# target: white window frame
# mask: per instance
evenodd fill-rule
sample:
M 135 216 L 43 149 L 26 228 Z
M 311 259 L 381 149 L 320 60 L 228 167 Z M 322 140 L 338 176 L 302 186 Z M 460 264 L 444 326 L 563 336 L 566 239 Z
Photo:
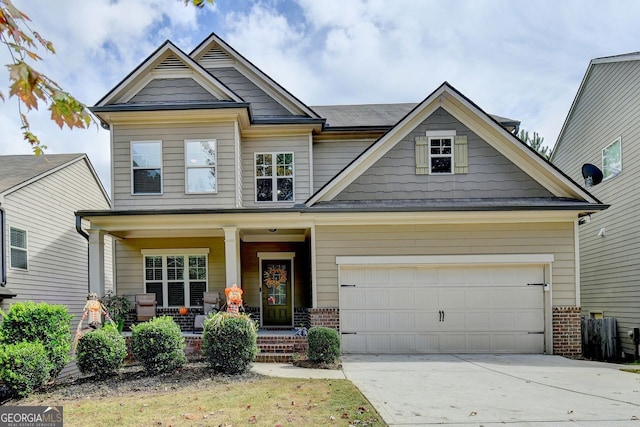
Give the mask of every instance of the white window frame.
M 256 203 L 295 203 L 295 197 L 296 182 L 295 173 L 295 153 L 292 151 L 275 151 L 273 152 L 255 152 L 254 155 L 253 169 L 254 179 L 254 199 Z M 258 179 L 263 179 L 270 178 L 267 176 L 258 176 L 256 172 L 256 165 L 258 155 L 272 155 L 272 173 L 271 177 L 272 183 L 272 200 L 268 201 L 264 200 L 258 200 L 258 194 L 257 187 Z M 293 196 L 292 200 L 277 200 L 277 178 L 292 178 L 292 192 Z M 277 155 L 286 155 L 291 153 L 293 171 L 292 175 L 278 176 L 277 173 Z
M 602 171 L 604 176 L 603 180 L 611 179 L 617 177 L 621 173 L 623 168 L 622 161 L 622 148 L 621 135 L 619 137 L 602 149 Z M 606 151 L 616 144 L 620 144 L 620 168 L 618 172 L 607 175 L 605 173 L 605 151 Z
M 9 243 L 9 265 L 10 269 L 24 271 L 29 271 L 29 266 L 28 237 L 28 231 L 24 229 L 16 227 L 10 226 L 8 235 Z M 27 264 L 27 268 L 15 267 L 13 265 L 13 260 L 12 254 L 13 250 L 23 251 L 25 253 Z M 25 247 L 23 248 L 18 246 L 14 246 L 11 239 L 12 229 L 17 231 L 25 233 L 24 234 Z
M 190 256 L 205 256 L 205 288 L 204 292 L 208 292 L 209 288 L 209 261 L 208 259 L 209 251 L 208 247 L 203 249 L 186 249 L 170 250 L 162 249 L 158 250 L 150 249 L 144 249 L 141 251 L 142 255 L 142 271 L 143 281 L 142 291 L 147 293 L 147 283 L 156 283 L 160 281 L 156 280 L 146 280 L 146 257 L 158 256 L 162 257 L 162 287 L 163 301 L 157 301 L 158 308 L 176 308 L 182 306 L 168 306 L 168 286 L 169 282 L 178 282 L 178 280 L 168 280 L 168 268 L 167 257 L 183 257 L 185 261 L 184 266 L 184 275 L 183 279 L 184 287 L 185 307 L 192 307 L 190 304 L 190 283 L 188 262 Z M 194 282 L 202 282 L 202 280 L 193 279 Z M 201 305 L 194 307 L 203 307 Z
M 185 194 L 217 194 L 218 190 L 218 172 L 217 159 L 218 161 L 217 143 L 217 139 L 188 139 L 184 141 L 185 175 Z M 189 183 L 188 181 L 189 177 L 188 173 L 190 169 L 213 169 L 215 170 L 215 187 L 213 191 L 189 191 Z M 211 144 L 213 147 L 215 161 L 213 165 L 190 165 L 189 163 L 187 147 L 189 143 L 200 143 L 205 142 Z
M 428 139 L 428 148 L 429 174 L 434 175 L 454 175 L 455 165 L 454 153 L 455 145 L 455 133 L 448 133 L 440 135 L 429 134 L 427 135 Z M 432 148 L 431 144 L 433 140 L 442 140 L 446 139 L 450 140 L 450 144 L 451 154 L 438 154 L 436 155 L 432 154 L 431 149 Z M 434 172 L 432 166 L 432 162 L 430 161 L 434 158 L 450 158 L 450 172 Z
M 130 159 L 131 181 L 131 195 L 138 196 L 155 196 L 163 194 L 163 180 L 164 176 L 163 169 L 163 149 L 162 140 L 140 140 L 136 141 L 130 141 Z M 142 143 L 154 143 L 159 144 L 160 148 L 160 165 L 156 167 L 149 166 L 141 167 L 134 167 L 133 162 L 133 145 Z M 160 193 L 134 193 L 134 170 L 142 170 L 145 169 L 160 169 Z

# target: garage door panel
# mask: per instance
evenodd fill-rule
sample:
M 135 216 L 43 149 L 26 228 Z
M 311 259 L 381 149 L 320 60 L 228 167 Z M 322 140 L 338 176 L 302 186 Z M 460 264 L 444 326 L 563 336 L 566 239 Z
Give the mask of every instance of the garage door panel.
M 340 308 L 341 328 L 342 332 L 356 332 L 356 335 L 343 335 L 343 352 L 414 353 L 459 352 L 464 353 L 492 352 L 501 353 L 543 353 L 544 347 L 544 315 L 544 294 L 541 286 L 526 286 L 530 283 L 542 283 L 545 269 L 541 266 L 494 266 L 463 267 L 401 267 L 368 266 L 341 268 L 341 278 L 355 281 L 355 287 L 345 287 L 340 289 Z

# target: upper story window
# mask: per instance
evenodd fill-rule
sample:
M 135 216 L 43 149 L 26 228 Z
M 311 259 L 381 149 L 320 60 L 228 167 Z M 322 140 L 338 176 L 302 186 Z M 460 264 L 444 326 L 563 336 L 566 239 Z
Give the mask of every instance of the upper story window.
M 604 180 L 617 176 L 622 170 L 622 160 L 621 141 L 621 137 L 618 137 L 617 139 L 602 150 L 602 171 Z
M 294 201 L 294 154 L 291 152 L 283 152 L 279 153 L 255 153 L 255 160 L 256 190 L 256 202 L 290 202 Z
M 164 307 L 197 306 L 203 306 L 203 295 L 207 288 L 207 254 L 176 255 L 152 254 L 144 256 L 145 293 L 155 293 L 158 306 Z
M 449 136 L 447 137 L 428 137 L 429 145 L 429 165 L 431 174 L 453 174 L 453 154 L 454 136 Z
M 15 269 L 28 270 L 27 234 L 25 230 L 18 229 L 10 226 L 10 267 Z
M 415 137 L 415 149 L 416 175 L 441 175 L 464 174 L 468 174 L 468 144 L 466 135 L 457 135 L 456 130 L 429 130 L 424 133 L 426 134 Z
M 162 194 L 162 141 L 131 141 L 132 194 Z
M 213 193 L 217 192 L 217 186 L 216 163 L 217 159 L 216 148 L 216 140 L 185 140 L 185 184 L 187 193 Z

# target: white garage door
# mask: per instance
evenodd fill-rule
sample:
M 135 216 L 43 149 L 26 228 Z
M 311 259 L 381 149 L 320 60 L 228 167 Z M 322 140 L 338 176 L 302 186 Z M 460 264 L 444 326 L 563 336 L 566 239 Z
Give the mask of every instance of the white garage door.
M 342 352 L 349 353 L 544 353 L 544 311 L 543 292 L 544 266 L 519 265 L 495 266 L 400 267 L 340 266 L 340 324 L 342 336 Z

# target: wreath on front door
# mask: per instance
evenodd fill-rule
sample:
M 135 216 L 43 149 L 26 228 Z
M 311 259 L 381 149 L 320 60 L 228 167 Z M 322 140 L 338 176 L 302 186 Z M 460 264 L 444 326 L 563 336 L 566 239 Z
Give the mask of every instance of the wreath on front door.
M 281 266 L 271 266 L 263 273 L 264 281 L 265 285 L 269 288 L 274 288 L 278 287 L 283 284 L 287 282 L 287 273 L 286 269 Z

